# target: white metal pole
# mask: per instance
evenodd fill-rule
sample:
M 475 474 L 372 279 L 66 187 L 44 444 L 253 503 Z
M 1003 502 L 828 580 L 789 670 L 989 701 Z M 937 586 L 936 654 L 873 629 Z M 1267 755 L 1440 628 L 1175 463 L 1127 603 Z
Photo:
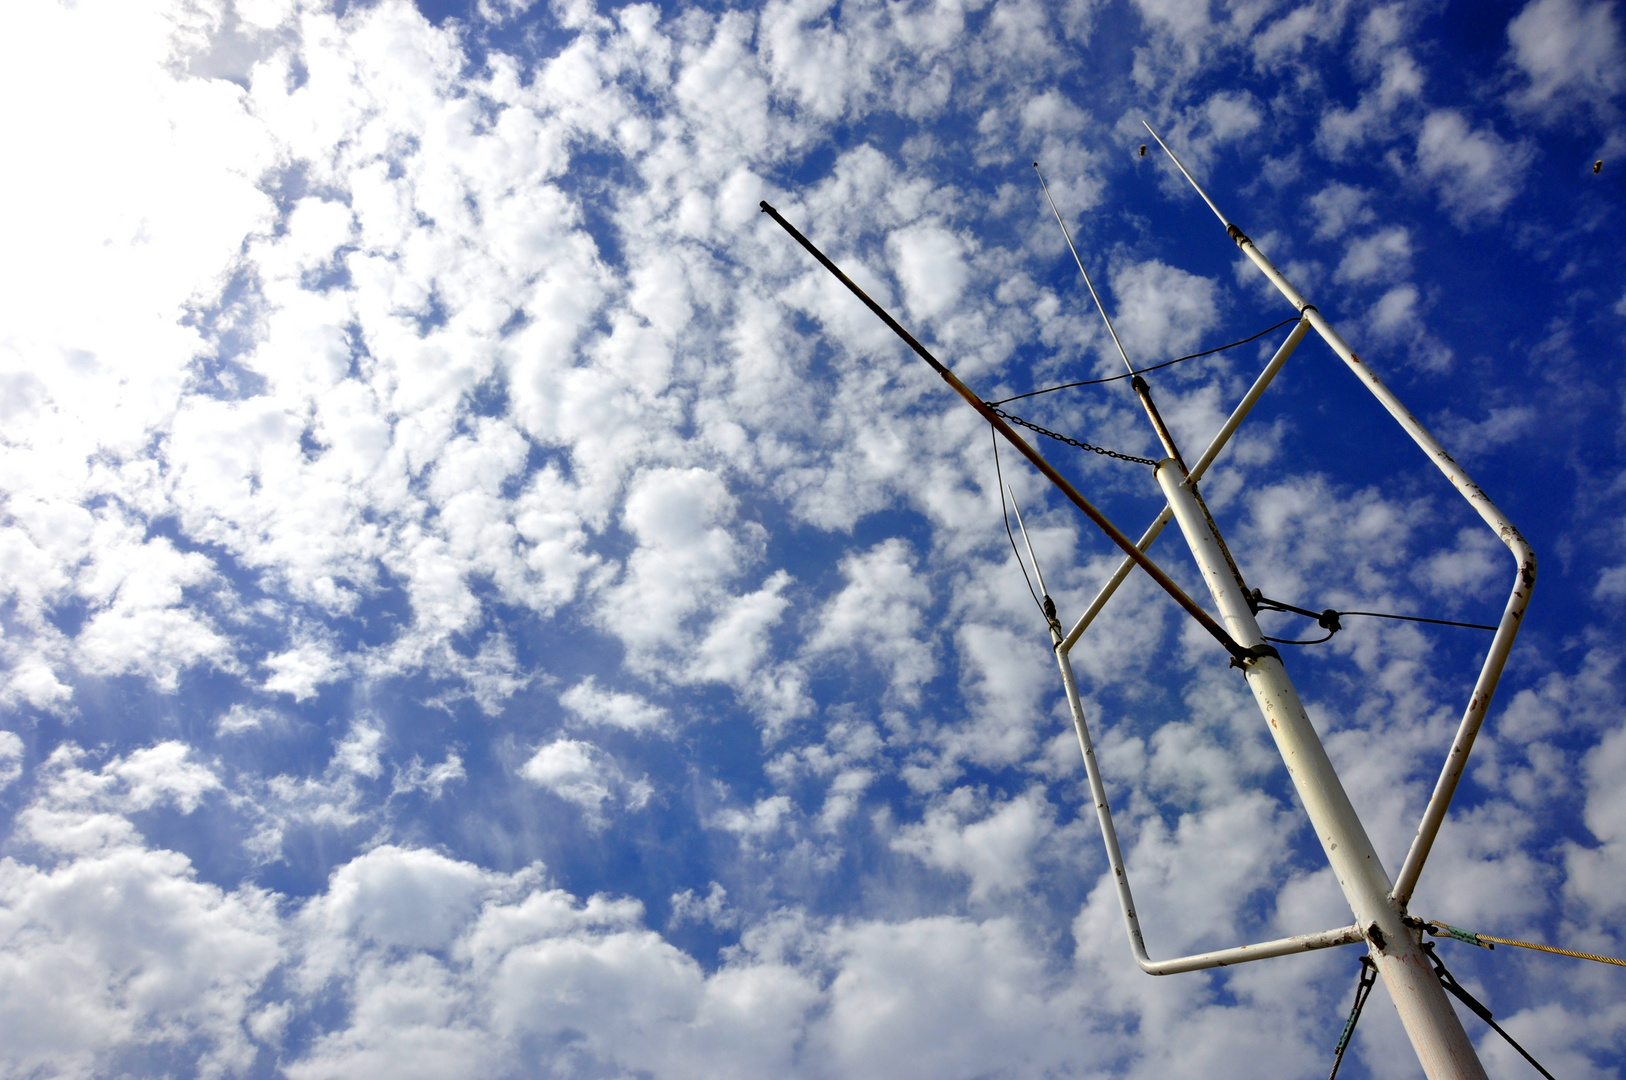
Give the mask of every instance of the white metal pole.
M 1401 907 L 1390 898 L 1390 881 L 1278 656 L 1268 655 L 1242 662 L 1242 669 L 1358 925 L 1363 928 L 1381 974 L 1428 1080 L 1485 1080 L 1486 1075 L 1465 1032 L 1420 945 L 1420 936 L 1403 922 Z M 1174 459 L 1160 463 L 1156 476 L 1227 628 L 1237 643 L 1250 647 L 1265 643 L 1247 598 L 1224 557 L 1220 539 Z
M 1516 527 L 1309 301 L 1291 284 L 1238 226 L 1228 220 L 1150 124 L 1142 123 L 1213 212 L 1240 249 L 1315 329 L 1509 549 L 1516 562 L 1513 584 L 1500 621 L 1445 762 L 1394 885 L 1394 896 L 1402 910 L 1409 903 L 1487 712 L 1531 596 L 1536 574 L 1536 557 Z

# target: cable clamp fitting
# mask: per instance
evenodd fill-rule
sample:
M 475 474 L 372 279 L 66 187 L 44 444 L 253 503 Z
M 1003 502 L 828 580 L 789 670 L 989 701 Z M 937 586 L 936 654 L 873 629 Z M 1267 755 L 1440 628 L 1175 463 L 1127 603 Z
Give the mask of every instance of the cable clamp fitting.
M 1281 659 L 1279 651 L 1266 642 L 1240 650 L 1232 655 L 1230 662 L 1231 667 L 1242 669 L 1267 657 Z

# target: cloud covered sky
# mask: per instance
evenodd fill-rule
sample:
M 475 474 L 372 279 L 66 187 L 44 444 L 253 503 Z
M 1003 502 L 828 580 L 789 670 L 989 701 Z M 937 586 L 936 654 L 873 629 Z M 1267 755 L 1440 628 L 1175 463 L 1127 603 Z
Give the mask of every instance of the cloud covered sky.
M 1620 664 L 1626 565 L 1624 17 L 1617 4 L 1192 0 L 592 6 L 591 0 L 18 0 L 0 16 L 0 251 L 0 1075 L 270 1077 L 1290 1077 L 1323 1075 L 1355 985 L 1357 949 L 1154 980 L 1131 963 L 1047 639 L 1004 535 L 987 428 L 756 208 L 769 199 L 987 398 L 1113 373 L 1117 363 L 1032 175 L 1037 159 L 1139 364 L 1246 337 L 1291 315 L 1142 133 L 1155 123 L 1223 207 L 1334 322 L 1524 530 L 1543 562 L 1533 608 L 1412 911 L 1492 933 L 1626 955 L 1626 748 Z M 1154 957 L 1339 926 L 1349 917 L 1243 682 L 1209 640 L 1138 576 L 1074 653 Z M 1495 622 L 1513 570 L 1507 554 L 1318 340 L 1307 340 L 1203 488 L 1250 584 L 1292 603 Z M 1355 620 L 1330 643 L 1289 653 L 1287 663 L 1391 873 L 1398 868 L 1486 645 L 1477 631 Z M 1448 963 L 1556 1075 L 1617 1078 L 1626 1050 L 1626 994 L 1613 968 L 1442 944 Z M 1107 545 L 1029 469 L 1004 458 L 1066 622 L 1117 563 Z M 1204 444 L 1286 331 L 1154 375 L 1159 402 L 1184 447 Z M 1157 446 L 1123 381 L 1023 402 L 1035 422 L 1134 455 Z M 1044 451 L 1132 534 L 1161 509 L 1150 469 L 1049 444 Z M 1349 1077 L 1420 1076 L 1380 986 L 1344 1067 Z M 1194 591 L 1198 578 L 1172 530 L 1152 553 Z M 1509 1049 L 1480 1042 L 1493 1077 L 1526 1075 Z

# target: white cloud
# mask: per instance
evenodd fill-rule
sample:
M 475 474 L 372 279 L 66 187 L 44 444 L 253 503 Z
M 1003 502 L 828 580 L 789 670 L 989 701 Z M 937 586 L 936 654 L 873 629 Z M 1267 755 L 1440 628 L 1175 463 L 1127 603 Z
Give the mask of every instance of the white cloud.
M 22 739 L 14 732 L 0 730 L 0 791 L 9 786 L 21 776 L 23 769 L 22 763 L 25 755 L 25 749 Z
M 759 540 L 760 529 L 744 528 L 738 537 L 727 528 L 734 522 L 735 502 L 720 479 L 710 471 L 694 468 L 653 470 L 640 475 L 629 489 L 624 516 L 625 525 L 640 544 L 628 560 L 626 574 L 610 595 L 605 626 L 636 650 L 673 646 L 685 640 L 685 622 L 724 596 L 723 586 L 737 574 Z
M 1336 281 L 1348 283 L 1364 283 L 1375 279 L 1388 280 L 1410 276 L 1413 249 L 1410 231 L 1402 226 L 1394 226 L 1350 243 L 1334 275 Z
M 281 857 L 283 845 L 291 831 L 302 829 L 333 830 L 342 834 L 369 821 L 378 811 L 364 802 L 370 784 L 384 775 L 383 751 L 385 732 L 373 721 L 358 719 L 352 723 L 347 733 L 335 743 L 329 759 L 318 775 L 277 774 L 262 781 L 250 778 L 242 803 L 253 818 L 252 830 L 243 844 L 257 859 L 269 861 Z
M 904 827 L 891 842 L 894 849 L 912 854 L 935 868 L 966 875 L 970 880 L 969 897 L 974 903 L 1005 893 L 1025 890 L 1034 876 L 1036 850 L 1055 829 L 1053 809 L 1040 789 L 1034 788 L 1008 801 L 991 804 L 972 789 L 963 786 L 930 806 L 920 824 Z
M 706 924 L 723 931 L 738 925 L 740 915 L 727 904 L 727 891 L 719 882 L 711 881 L 706 896 L 700 897 L 692 890 L 686 889 L 671 896 L 672 912 L 670 922 L 673 926 L 691 922 Z
M 956 304 L 970 279 L 965 260 L 965 246 L 958 237 L 938 224 L 923 222 L 895 232 L 888 237 L 888 245 L 909 311 L 916 319 L 927 320 L 944 315 Z
M 262 663 L 274 673 L 262 685 L 267 692 L 289 694 L 298 702 L 316 695 L 320 686 L 338 679 L 346 672 L 346 665 L 331 654 L 331 648 L 315 642 L 307 642 L 297 647 L 268 657 Z
M 1132 362 L 1142 365 L 1189 352 L 1196 347 L 1201 334 L 1212 326 L 1217 319 L 1215 282 L 1153 259 L 1114 267 L 1111 277 L 1114 323 Z
M 611 690 L 601 687 L 592 675 L 560 694 L 560 703 L 583 723 L 608 725 L 636 732 L 650 731 L 661 732 L 670 726 L 669 712 L 638 695 Z
M 603 827 L 607 806 L 620 804 L 632 810 L 642 809 L 653 793 L 653 787 L 645 779 L 628 779 L 615 761 L 594 744 L 584 741 L 561 738 L 539 748 L 519 770 L 523 777 L 555 795 L 580 807 L 587 822 L 595 827 Z
M 1626 906 L 1626 836 L 1620 825 L 1626 818 L 1626 789 L 1618 781 L 1621 769 L 1626 766 L 1626 729 L 1609 732 L 1586 756 L 1584 762 L 1586 792 L 1585 819 L 1588 828 L 1597 842 L 1595 846 L 1571 844 L 1566 852 L 1567 891 L 1584 904 L 1598 917 L 1616 925 L 1619 912 Z
M 251 707 L 240 702 L 234 704 L 216 719 L 215 726 L 218 734 L 233 735 L 255 730 L 274 724 L 280 719 L 276 713 L 270 710 Z
M 476 913 L 482 899 L 493 890 L 493 876 L 474 867 L 432 851 L 384 845 L 345 864 L 333 873 L 325 893 L 307 906 L 301 918 L 328 934 L 336 933 L 381 945 L 418 949 L 445 949 Z
M 1052 994 L 1044 963 L 1013 917 L 980 922 L 944 916 L 897 923 L 863 922 L 833 932 L 830 949 L 840 961 L 828 994 L 828 1013 L 814 1033 L 814 1046 L 838 1074 L 858 1078 L 916 1078 L 983 1075 L 1006 1071 L 1041 1074 L 1070 1067 L 1090 1024 L 1073 1006 L 1066 988 Z
M 1514 105 L 1555 119 L 1574 102 L 1604 109 L 1626 84 L 1626 61 L 1614 4 L 1604 2 L 1586 3 L 1575 0 L 1533 0 L 1508 24 L 1509 58 L 1529 83 L 1510 97 Z
M 1425 370 L 1442 371 L 1448 369 L 1453 358 L 1452 351 L 1431 332 L 1423 317 L 1423 302 L 1419 290 L 1412 283 L 1404 283 L 1388 289 L 1372 306 L 1367 313 L 1365 322 L 1370 335 L 1378 344 L 1405 347 L 1412 360 Z
M 841 592 L 831 599 L 819 615 L 818 627 L 805 646 L 811 655 L 842 654 L 871 661 L 885 673 L 892 693 L 907 702 L 919 701 L 920 687 L 935 675 L 936 663 L 932 643 L 924 625 L 923 610 L 931 601 L 928 586 L 916 575 L 913 554 L 904 542 L 896 538 L 884 541 L 865 552 L 847 555 L 840 566 L 846 583 Z
M 782 794 L 763 798 L 748 808 L 732 808 L 724 810 L 715 816 L 713 824 L 717 827 L 734 834 L 747 842 L 766 838 L 779 831 L 793 807 L 790 799 Z
M 1355 226 L 1371 223 L 1376 217 L 1370 206 L 1371 193 L 1363 189 L 1345 184 L 1335 182 L 1327 185 L 1309 199 L 1309 205 L 1317 220 L 1315 235 L 1321 239 L 1337 238 Z
M 1454 456 L 1461 458 L 1488 452 L 1524 439 L 1535 427 L 1540 419 L 1539 412 L 1533 405 L 1492 406 L 1480 420 L 1469 420 L 1449 411 L 1432 420 L 1431 427 Z
M 272 897 L 250 885 L 231 892 L 197 880 L 190 862 L 178 853 L 129 846 L 67 862 L 45 871 L 8 859 L 0 860 L 0 909 L 5 911 L 9 930 L 0 951 L 0 1030 L 7 1032 L 0 1053 L 9 1071 L 74 1076 L 103 1075 L 115 1056 L 143 1048 L 194 1056 L 202 1073 L 240 1072 L 251 1066 L 256 1052 L 241 1023 L 260 984 L 279 958 L 281 931 Z
M 1524 175 L 1535 155 L 1529 145 L 1506 141 L 1487 125 L 1472 129 L 1466 116 L 1455 110 L 1438 110 L 1426 116 L 1416 144 L 1419 173 L 1436 189 L 1441 203 L 1460 227 L 1499 215 L 1522 189 Z
M 1397 2 L 1374 7 L 1361 22 L 1354 54 L 1355 66 L 1369 77 L 1370 83 L 1353 108 L 1328 110 L 1321 116 L 1316 137 L 1317 145 L 1330 157 L 1337 161 L 1370 141 L 1391 139 L 1395 132 L 1394 118 L 1420 99 L 1426 78 L 1423 68 L 1405 45 L 1420 14 Z
M 447 785 L 451 783 L 466 780 L 466 773 L 460 755 L 449 752 L 441 762 L 431 766 L 425 766 L 420 757 L 414 756 L 406 769 L 398 772 L 394 780 L 392 791 L 397 794 L 412 791 L 423 791 L 436 800 L 441 798 Z

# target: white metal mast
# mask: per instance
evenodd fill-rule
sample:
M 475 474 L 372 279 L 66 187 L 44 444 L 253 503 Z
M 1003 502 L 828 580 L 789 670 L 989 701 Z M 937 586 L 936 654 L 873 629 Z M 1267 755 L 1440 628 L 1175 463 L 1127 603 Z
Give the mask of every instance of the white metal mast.
M 1139 965 L 1153 975 L 1195 970 L 1365 940 L 1429 1080 L 1483 1080 L 1485 1072 L 1421 945 L 1421 932 L 1405 908 L 1456 786 L 1528 602 L 1535 566 L 1534 556 L 1514 527 L 1327 323 L 1235 225 L 1229 222 L 1153 130 L 1153 135 L 1248 256 L 1299 310 L 1300 321 L 1192 470 L 1188 473 L 1141 377 L 1134 385 L 1168 455 L 1155 472 L 1168 505 L 1137 546 L 1143 552 L 1171 518 L 1177 522 L 1232 638 L 1255 655 L 1239 662 L 1356 920 L 1351 927 L 1171 960 L 1153 961 L 1148 957 L 1070 660 L 1070 650 L 1128 574 L 1134 562 L 1126 559 L 1068 635 L 1051 622 L 1055 650 L 1133 951 Z M 1195 485 L 1310 327 L 1322 335 L 1509 547 L 1518 564 L 1512 593 L 1457 736 L 1397 882 L 1390 881 L 1298 697 L 1278 654 L 1264 642 L 1244 583 Z
M 1518 531 L 1324 319 L 1217 207 L 1153 130 L 1152 134 L 1247 255 L 1299 311 L 1299 321 L 1195 464 L 1188 471 L 1141 375 L 1133 373 L 1132 384 L 1168 456 L 1156 465 L 1156 478 L 1168 504 L 1138 541 L 1131 541 L 1007 423 L 995 406 L 982 400 L 764 199 L 759 206 L 869 308 L 1127 555 L 1071 630 L 1064 634 L 1048 594 L 1044 608 L 1135 960 L 1145 971 L 1160 976 L 1366 941 L 1428 1080 L 1486 1080 L 1483 1069 L 1421 946 L 1421 923 L 1408 917 L 1406 907 L 1466 763 L 1523 616 L 1534 582 L 1535 558 Z M 1323 337 L 1506 544 L 1517 562 L 1513 588 L 1451 749 L 1399 875 L 1392 885 L 1296 693 L 1278 653 L 1262 636 L 1244 582 L 1196 485 L 1312 327 Z M 1139 566 L 1231 655 L 1231 663 L 1243 671 L 1356 921 L 1332 930 L 1160 961 L 1147 953 L 1069 653 L 1134 567 Z M 1171 519 L 1177 522 L 1222 618 L 1215 620 L 1145 554 Z M 1068 234 L 1068 243 L 1125 365 L 1135 372 Z M 1029 543 L 1028 550 L 1043 589 L 1043 578 Z

